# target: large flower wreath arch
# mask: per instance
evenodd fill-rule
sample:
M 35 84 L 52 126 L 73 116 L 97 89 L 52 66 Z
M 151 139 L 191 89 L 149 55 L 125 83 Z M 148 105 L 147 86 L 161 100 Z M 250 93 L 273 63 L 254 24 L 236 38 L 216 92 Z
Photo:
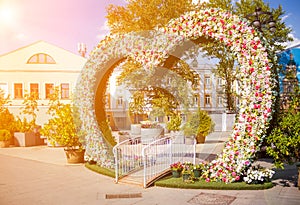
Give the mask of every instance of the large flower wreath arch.
M 79 108 L 84 130 L 87 130 L 87 148 L 86 157 L 96 159 L 103 166 L 109 166 L 111 162 L 107 155 L 107 149 L 101 138 L 102 134 L 98 127 L 95 119 L 93 103 L 94 97 L 95 87 L 97 83 L 97 72 L 102 69 L 106 68 L 113 61 L 122 57 L 130 57 L 144 65 L 149 66 L 155 66 L 161 64 L 165 60 L 175 47 L 183 42 L 187 39 L 195 40 L 204 36 L 220 42 L 229 47 L 235 56 L 239 65 L 239 75 L 241 95 L 240 99 L 239 112 L 231 135 L 226 143 L 222 152 L 217 158 L 210 163 L 208 169 L 204 172 L 208 180 L 230 182 L 238 180 L 243 170 L 251 164 L 254 154 L 258 149 L 270 120 L 272 112 L 272 101 L 273 97 L 272 88 L 274 83 L 271 74 L 267 51 L 258 33 L 251 27 L 247 21 L 231 13 L 216 9 L 201 10 L 189 12 L 176 19 L 171 20 L 168 25 L 160 30 L 169 35 L 161 35 L 161 33 L 155 33 L 156 37 L 150 40 L 134 34 L 116 36 L 110 37 L 108 41 L 101 42 L 98 46 L 91 54 L 91 56 L 84 68 L 78 83 L 76 95 L 77 97 L 76 103 Z

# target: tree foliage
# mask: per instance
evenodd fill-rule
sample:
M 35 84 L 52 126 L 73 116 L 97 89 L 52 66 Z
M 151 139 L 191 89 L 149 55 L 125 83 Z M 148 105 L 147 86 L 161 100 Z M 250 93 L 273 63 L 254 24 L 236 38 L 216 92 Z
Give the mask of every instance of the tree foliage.
M 151 106 L 154 114 L 158 116 L 164 113 L 171 113 L 174 108 L 175 103 L 167 92 L 162 92 L 157 89 L 159 86 L 165 88 L 166 82 L 170 77 L 170 70 L 177 74 L 177 80 L 179 75 L 181 79 L 195 83 L 197 76 L 184 61 L 177 59 L 170 65 L 164 65 L 169 69 L 161 69 L 145 70 L 142 66 L 131 60 L 127 59 L 122 65 L 122 72 L 119 78 L 119 82 L 125 82 L 127 87 L 143 93 L 142 95 L 134 94 L 129 108 L 130 112 L 135 115 L 144 113 L 143 107 L 150 103 L 154 103 Z M 108 24 L 112 33 L 146 32 L 146 31 L 165 26 L 172 18 L 177 18 L 184 13 L 195 9 L 195 6 L 191 0 L 181 0 L 177 1 L 169 0 L 158 0 L 150 1 L 142 0 L 138 1 L 134 0 L 130 0 L 126 6 L 117 6 L 111 5 L 107 8 L 108 16 L 107 14 Z M 177 91 L 180 90 L 168 87 L 166 90 L 178 98 L 177 100 L 186 106 L 189 104 L 188 101 L 186 89 L 183 91 Z M 141 99 L 141 95 L 148 98 L 146 90 L 147 88 L 152 88 L 152 92 L 156 92 L 156 98 L 151 99 L 146 102 Z M 183 82 L 176 82 L 177 85 L 183 85 Z M 134 106 L 135 102 L 140 104 Z
M 192 0 L 151 0 L 153 1 L 145 0 L 128 0 L 128 4 L 125 6 L 121 6 L 109 5 L 107 9 L 107 18 L 111 33 L 126 33 L 134 31 L 136 32 L 143 31 L 151 30 L 157 28 L 165 26 L 171 19 L 176 18 L 188 11 L 194 10 L 196 5 L 192 4 Z
M 184 135 L 187 136 L 195 136 L 197 140 L 197 141 L 201 141 L 202 138 L 205 137 L 214 130 L 214 123 L 213 121 L 206 111 L 199 109 L 195 112 L 193 112 L 189 115 L 188 116 L 187 122 L 185 123 L 183 127 Z
M 275 161 L 275 165 L 280 168 L 284 168 L 283 165 L 285 163 L 292 163 L 300 160 L 300 100 L 300 90 L 298 86 L 292 94 L 291 93 L 292 100 L 289 105 L 289 109 L 285 112 L 281 113 L 279 116 L 279 120 L 278 126 L 274 128 L 269 136 L 267 136 L 267 141 L 268 145 L 267 148 L 267 152 Z
M 39 111 L 38 106 L 38 93 L 34 92 L 29 92 L 31 93 L 26 93 L 24 96 L 24 101 L 21 103 L 25 106 L 21 108 L 21 114 L 23 114 L 31 116 L 31 120 L 30 122 L 33 127 L 36 125 L 37 112 Z

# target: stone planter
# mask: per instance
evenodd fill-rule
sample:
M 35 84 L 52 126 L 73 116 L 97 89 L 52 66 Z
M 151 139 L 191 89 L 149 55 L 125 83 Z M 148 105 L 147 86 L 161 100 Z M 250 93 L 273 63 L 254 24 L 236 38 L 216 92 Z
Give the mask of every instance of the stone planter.
M 140 135 L 141 133 L 141 124 L 131 124 L 131 134 L 134 135 Z
M 163 128 L 141 128 L 141 139 L 142 143 L 148 143 L 150 142 L 157 137 L 159 137 L 159 136 L 164 134 L 164 132 Z
M 64 150 L 66 155 L 67 161 L 67 162 L 72 164 L 79 163 L 84 163 L 84 156 L 85 150 L 73 149 L 69 149 L 65 148 Z
M 5 140 L 7 141 L 0 141 L 0 148 L 4 148 L 9 147 L 10 143 L 10 140 Z
M 28 146 L 35 146 L 36 144 L 36 136 L 34 132 L 24 132 L 26 133 L 20 132 L 15 132 L 14 135 L 14 142 L 15 146 L 27 147 Z

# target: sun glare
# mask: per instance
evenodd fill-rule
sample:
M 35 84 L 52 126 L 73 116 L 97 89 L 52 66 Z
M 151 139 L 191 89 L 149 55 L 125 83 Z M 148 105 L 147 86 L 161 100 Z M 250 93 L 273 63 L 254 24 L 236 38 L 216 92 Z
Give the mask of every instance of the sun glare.
M 0 22 L 5 24 L 9 24 L 13 22 L 14 17 L 14 13 L 13 10 L 7 7 L 4 7 L 0 8 Z

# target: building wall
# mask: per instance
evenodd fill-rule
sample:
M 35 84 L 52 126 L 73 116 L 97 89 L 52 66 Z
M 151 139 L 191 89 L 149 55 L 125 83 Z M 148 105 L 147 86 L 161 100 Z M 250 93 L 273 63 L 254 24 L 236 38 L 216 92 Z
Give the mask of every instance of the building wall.
M 38 84 L 39 99 L 38 102 L 37 124 L 43 124 L 50 118 L 47 114 L 49 100 L 46 97 L 46 84 L 49 83 L 54 85 L 60 87 L 62 83 L 69 85 L 69 93 L 70 97 L 65 99 L 61 99 L 61 102 L 66 103 L 70 103 L 72 94 L 76 85 L 77 80 L 81 70 L 86 62 L 85 58 L 43 41 L 40 41 L 35 43 L 8 53 L 0 56 L 0 88 L 4 89 L 7 95 L 9 95 L 10 102 L 6 105 L 13 114 L 21 118 L 26 117 L 20 114 L 20 109 L 24 100 L 24 94 L 30 92 L 30 83 Z M 32 63 L 28 63 L 28 60 L 34 55 L 39 53 L 51 56 L 55 63 Z M 22 86 L 23 98 L 16 99 L 14 85 L 16 83 L 20 83 Z

